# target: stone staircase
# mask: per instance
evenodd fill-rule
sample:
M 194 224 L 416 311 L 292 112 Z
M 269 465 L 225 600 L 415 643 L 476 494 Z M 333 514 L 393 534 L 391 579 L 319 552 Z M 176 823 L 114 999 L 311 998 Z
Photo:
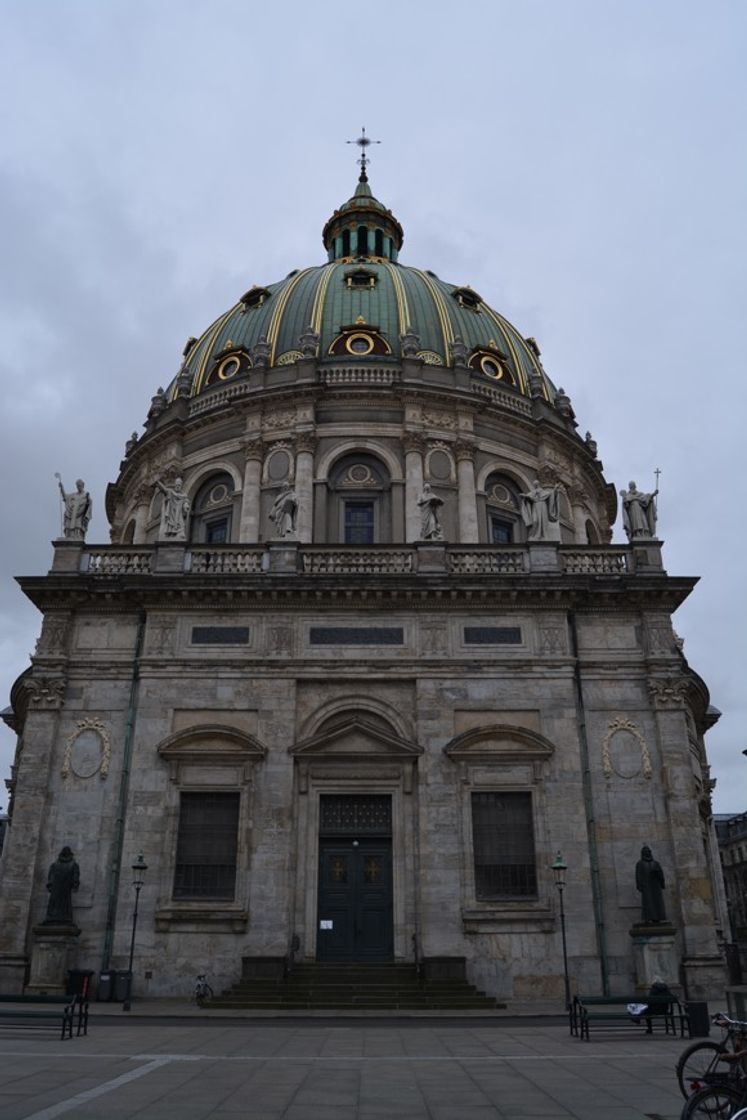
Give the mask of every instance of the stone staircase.
M 466 1010 L 490 1010 L 506 1006 L 478 991 L 462 977 L 446 977 L 422 978 L 413 964 L 394 963 L 376 964 L 303 963 L 296 965 L 288 976 L 246 976 L 230 989 L 211 1001 L 210 1007 L 227 1009 L 302 1010 L 398 1010 L 455 1012 Z

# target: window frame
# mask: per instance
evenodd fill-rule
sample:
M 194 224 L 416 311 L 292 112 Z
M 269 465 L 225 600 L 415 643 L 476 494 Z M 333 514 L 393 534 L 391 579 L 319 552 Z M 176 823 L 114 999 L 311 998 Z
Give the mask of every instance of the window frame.
M 471 847 L 474 883 L 474 894 L 477 902 L 535 902 L 539 896 L 537 856 L 535 831 L 534 797 L 531 790 L 474 789 L 470 790 L 469 809 L 472 842 Z M 532 858 L 532 866 L 534 885 L 531 891 L 513 893 L 500 891 L 494 892 L 486 892 L 481 888 L 478 868 L 492 866 L 511 866 L 507 863 L 490 865 L 486 862 L 478 863 L 478 837 L 476 817 L 476 799 L 490 796 L 513 799 L 521 797 L 528 800 L 528 819 L 531 836 Z
M 174 901 L 183 902 L 217 903 L 234 902 L 236 898 L 239 855 L 239 838 L 241 814 L 241 791 L 233 789 L 217 790 L 212 789 L 198 790 L 184 789 L 179 791 L 179 802 L 177 814 L 177 826 L 176 847 L 173 870 L 173 883 L 171 896 Z M 181 889 L 178 884 L 181 867 L 202 868 L 225 866 L 232 866 L 227 864 L 208 863 L 196 864 L 179 860 L 180 848 L 186 839 L 181 829 L 186 816 L 185 809 L 185 799 L 194 799 L 199 798 L 231 798 L 235 809 L 235 829 L 233 837 L 233 877 L 230 893 L 226 890 L 219 890 L 212 892 Z M 225 805 L 218 817 L 225 816 Z

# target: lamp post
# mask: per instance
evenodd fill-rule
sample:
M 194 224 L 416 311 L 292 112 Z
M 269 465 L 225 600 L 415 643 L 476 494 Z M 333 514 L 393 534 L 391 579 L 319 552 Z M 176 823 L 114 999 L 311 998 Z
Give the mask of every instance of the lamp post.
M 566 1011 L 571 1007 L 567 952 L 565 918 L 563 898 L 563 894 L 565 887 L 565 873 L 568 868 L 559 850 L 551 867 L 559 894 L 560 916 L 562 940 Z
M 136 861 L 132 864 L 133 880 L 132 884 L 135 890 L 135 903 L 133 915 L 129 959 L 126 997 L 121 1010 L 129 1012 L 131 1009 L 132 977 L 135 942 L 138 914 L 139 895 L 144 883 L 144 879 L 147 865 L 141 852 Z

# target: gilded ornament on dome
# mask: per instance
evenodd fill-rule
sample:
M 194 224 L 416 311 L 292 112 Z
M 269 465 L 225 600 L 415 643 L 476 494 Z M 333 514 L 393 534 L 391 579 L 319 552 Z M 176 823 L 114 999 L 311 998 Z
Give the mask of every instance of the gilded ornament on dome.
M 416 357 L 421 360 L 422 360 L 425 365 L 438 366 L 444 366 L 445 364 L 443 358 L 435 352 L 428 350 L 422 350 L 417 353 Z
M 276 363 L 277 366 L 285 366 L 293 364 L 302 359 L 304 355 L 300 350 L 290 350 L 284 352 L 277 358 Z

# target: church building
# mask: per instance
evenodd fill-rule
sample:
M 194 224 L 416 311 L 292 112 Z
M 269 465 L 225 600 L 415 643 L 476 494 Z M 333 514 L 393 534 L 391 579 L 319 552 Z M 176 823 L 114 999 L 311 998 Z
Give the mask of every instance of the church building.
M 364 145 L 360 180 L 322 229 L 326 262 L 296 269 L 276 283 L 261 274 L 200 337 L 188 339 L 177 376 L 153 396 L 142 435 L 133 435 L 105 498 L 111 542 L 85 540 L 90 506 L 84 484 L 63 493 L 67 519 L 48 572 L 18 581 L 44 618 L 31 665 L 16 682 L 4 718 L 19 736 L 11 785 L 10 823 L 0 866 L 0 991 L 55 991 L 69 969 L 126 969 L 137 897 L 135 994 L 184 997 L 202 971 L 218 993 L 245 978 L 311 965 L 413 965 L 421 976 L 459 976 L 501 1001 L 564 998 L 564 933 L 570 988 L 591 993 L 643 989 L 656 973 L 693 1000 L 722 991 L 723 892 L 713 828 L 704 734 L 718 716 L 702 680 L 686 662 L 671 619 L 697 580 L 666 571 L 656 528 L 655 496 L 626 483 L 621 502 L 628 544 L 610 544 L 619 504 L 590 434 L 581 435 L 569 396 L 545 372 L 537 343 L 506 320 L 477 290 L 400 261 L 404 228 L 369 187 Z M 66 846 L 80 869 L 69 921 L 49 909 L 47 871 Z M 645 845 L 664 874 L 652 910 L 635 872 Z M 148 869 L 137 896 L 130 871 L 141 852 Z M 562 896 L 552 866 L 566 866 Z

